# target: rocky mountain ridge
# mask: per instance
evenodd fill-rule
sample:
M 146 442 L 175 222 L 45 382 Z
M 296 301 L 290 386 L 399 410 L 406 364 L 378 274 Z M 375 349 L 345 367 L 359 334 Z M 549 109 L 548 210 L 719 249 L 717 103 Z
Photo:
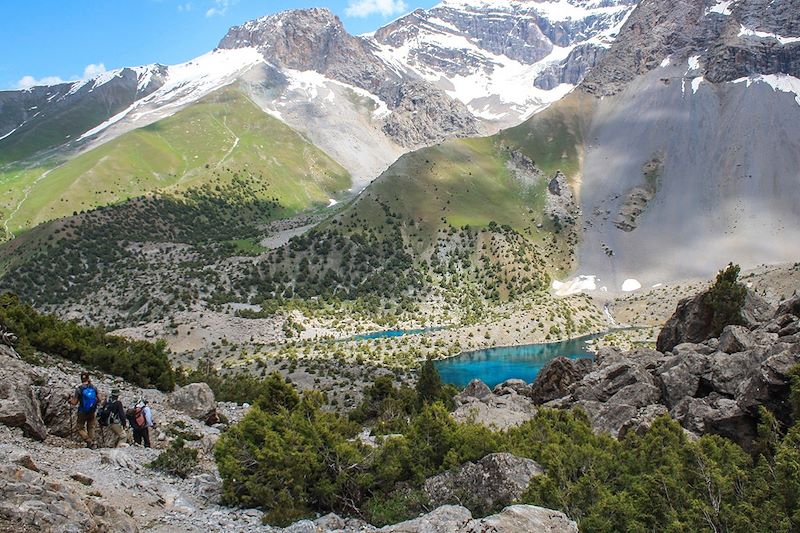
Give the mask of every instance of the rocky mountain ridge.
M 306 135 L 351 171 L 362 183 L 372 179 L 403 152 L 453 137 L 472 136 L 513 124 L 561 96 L 578 82 L 612 41 L 617 28 L 634 6 L 633 0 L 604 2 L 602 7 L 583 8 L 578 0 L 541 3 L 514 2 L 500 7 L 479 2 L 442 4 L 428 11 L 418 10 L 370 36 L 355 37 L 347 33 L 339 19 L 326 9 L 291 10 L 257 19 L 231 29 L 214 52 L 176 66 L 152 65 L 114 70 L 87 81 L 0 93 L 0 145 L 6 164 L 57 155 L 56 161 L 107 142 L 125 132 L 151 124 L 198 100 L 212 91 L 236 81 L 245 85 L 250 96 L 265 110 Z M 567 59 L 580 48 L 587 53 Z M 567 18 L 558 15 L 559 10 L 568 10 Z M 457 87 L 471 87 L 469 95 Z

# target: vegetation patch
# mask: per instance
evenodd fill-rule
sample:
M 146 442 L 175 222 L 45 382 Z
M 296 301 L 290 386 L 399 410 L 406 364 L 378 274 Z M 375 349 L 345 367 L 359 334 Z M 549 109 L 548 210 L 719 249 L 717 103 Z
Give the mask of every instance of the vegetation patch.
M 19 337 L 17 351 L 27 359 L 33 358 L 35 350 L 61 356 L 76 363 L 98 368 L 105 372 L 117 375 L 143 388 L 155 387 L 163 391 L 173 391 L 175 378 L 164 342 L 131 341 L 123 338 L 110 335 L 101 327 L 85 327 L 71 321 L 63 321 L 52 315 L 40 314 L 30 306 L 22 303 L 14 294 L 1 294 L 0 299 L 0 322 Z

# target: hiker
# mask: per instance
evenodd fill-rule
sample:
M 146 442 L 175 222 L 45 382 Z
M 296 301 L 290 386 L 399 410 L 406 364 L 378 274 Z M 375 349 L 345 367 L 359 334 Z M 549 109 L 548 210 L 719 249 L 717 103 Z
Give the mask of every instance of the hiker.
M 112 389 L 109 399 L 104 403 L 99 412 L 98 419 L 101 427 L 108 427 L 115 434 L 116 439 L 113 447 L 119 447 L 128 440 L 125 430 L 127 423 L 126 414 L 121 400 L 119 399 L 120 393 L 119 389 Z
M 151 448 L 149 430 L 152 425 L 152 414 L 149 420 L 145 413 L 150 410 L 141 399 L 130 412 L 129 419 L 133 433 L 133 437 L 135 445 L 143 445 L 147 448 Z
M 97 447 L 94 439 L 94 435 L 96 420 L 96 412 L 98 401 L 98 395 L 96 387 L 91 383 L 89 373 L 84 371 L 80 373 L 81 385 L 77 387 L 74 394 L 69 400 L 69 404 L 73 406 L 77 406 L 77 416 L 75 430 L 85 443 L 88 448 L 94 449 Z

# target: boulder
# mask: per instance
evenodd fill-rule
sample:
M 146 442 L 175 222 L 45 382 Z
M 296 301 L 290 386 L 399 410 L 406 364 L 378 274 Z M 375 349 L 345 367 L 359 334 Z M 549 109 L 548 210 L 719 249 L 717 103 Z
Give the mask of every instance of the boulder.
M 518 379 L 510 379 L 498 384 L 493 390 L 494 395 L 519 394 L 527 395 L 529 392 L 529 385 L 524 380 Z
M 618 433 L 618 438 L 623 438 L 630 433 L 642 436 L 651 428 L 653 423 L 657 418 L 668 414 L 668 409 L 663 405 L 659 404 L 655 404 L 641 408 L 636 415 L 622 425 Z
M 514 505 L 506 508 L 498 514 L 484 518 L 473 520 L 463 528 L 464 533 L 513 532 L 558 533 L 578 533 L 577 524 L 561 512 L 529 505 Z
M 484 513 L 508 505 L 522 496 L 532 478 L 543 473 L 543 469 L 534 461 L 507 453 L 496 453 L 487 455 L 476 463 L 468 462 L 454 469 L 432 477 L 425 481 L 424 491 L 431 505 L 458 504 L 466 506 L 474 511 Z
M 480 380 L 474 378 L 454 399 L 457 406 L 463 404 L 484 399 L 492 395 L 491 389 L 484 383 Z
M 699 435 L 711 433 L 726 437 L 739 444 L 746 450 L 750 449 L 756 436 L 756 419 L 740 408 L 736 401 L 722 396 L 716 393 L 711 393 L 705 398 L 687 398 L 672 409 L 671 415 L 688 430 Z
M 638 383 L 644 383 L 653 385 L 653 380 L 650 374 L 641 366 L 626 358 L 621 358 L 608 365 L 599 368 L 586 375 L 576 386 L 572 396 L 577 400 L 582 400 L 603 402 L 608 400 L 624 387 Z
M 214 416 L 216 412 L 216 403 L 213 391 L 206 383 L 193 383 L 180 388 L 168 395 L 168 403 L 174 408 L 185 413 L 193 418 L 205 421 Z
M 729 325 L 724 328 L 722 333 L 719 338 L 719 342 L 718 349 L 723 352 L 730 354 L 741 352 L 749 349 L 754 346 L 755 340 L 749 329 L 742 326 L 734 325 Z
M 496 396 L 490 393 L 481 399 L 470 397 L 455 400 L 458 406 L 452 415 L 457 422 L 474 422 L 498 430 L 505 430 L 523 423 L 533 418 L 537 410 L 529 398 L 516 394 L 510 394 L 502 396 Z
M 656 377 L 661 389 L 664 401 L 667 406 L 671 408 L 685 398 L 696 396 L 700 385 L 700 374 L 694 364 L 680 356 L 673 356 L 665 361 L 656 373 Z
M 714 314 L 712 309 L 704 302 L 707 292 L 702 292 L 692 297 L 686 298 L 679 302 L 674 313 L 668 320 L 659 334 L 657 342 L 657 350 L 663 353 L 671 351 L 679 344 L 687 342 L 700 343 L 711 338 L 713 334 L 712 322 Z M 773 315 L 773 310 L 765 300 L 752 291 L 748 289 L 741 312 L 742 324 L 750 329 L 768 321 Z
M 711 358 L 710 386 L 713 390 L 723 395 L 730 397 L 735 397 L 739 388 L 746 379 L 757 372 L 760 365 L 753 355 L 745 352 L 733 353 L 728 353 L 720 352 Z
M 571 391 L 573 385 L 581 380 L 591 370 L 593 363 L 588 359 L 580 359 L 574 360 L 563 357 L 558 357 L 549 361 L 540 371 L 531 385 L 528 393 L 535 404 L 542 404 L 568 395 Z
M 0 423 L 10 427 L 20 427 L 26 436 L 39 440 L 44 440 L 47 436 L 47 430 L 41 417 L 39 402 L 34 390 L 33 376 L 21 361 L 5 356 L 0 356 Z
M 387 533 L 451 533 L 463 531 L 466 524 L 472 520 L 472 515 L 470 511 L 464 507 L 453 505 L 445 505 L 417 518 L 397 524 L 384 527 L 377 531 Z
M 711 337 L 713 332 L 711 325 L 714 311 L 704 303 L 706 293 L 702 292 L 694 296 L 680 300 L 674 313 L 668 320 L 660 332 L 657 341 L 657 350 L 663 353 L 671 351 L 676 345 L 687 342 L 698 343 Z
M 775 317 L 788 314 L 792 315 L 796 317 L 800 317 L 800 295 L 796 294 L 780 303 L 775 313 Z
M 74 394 L 74 388 L 60 384 L 48 383 L 48 384 L 38 388 L 37 396 L 39 401 L 42 419 L 49 433 L 59 437 L 68 438 L 74 433 L 74 429 L 76 408 L 68 404 L 67 399 Z
M 762 405 L 774 413 L 783 422 L 788 425 L 792 422 L 791 408 L 787 401 L 790 390 L 790 381 L 788 373 L 795 365 L 800 364 L 800 351 L 790 347 L 785 347 L 785 349 L 773 355 L 769 355 L 759 366 L 757 371 L 752 373 L 741 383 L 736 392 L 736 401 L 739 406 L 754 417 L 758 416 L 758 407 Z

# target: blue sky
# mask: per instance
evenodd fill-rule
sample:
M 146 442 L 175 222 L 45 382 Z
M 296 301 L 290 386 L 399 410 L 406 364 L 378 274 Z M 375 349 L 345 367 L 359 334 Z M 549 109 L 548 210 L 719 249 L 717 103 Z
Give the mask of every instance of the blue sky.
M 263 15 L 291 8 L 327 7 L 339 16 L 350 33 L 358 34 L 371 31 L 402 14 L 419 7 L 427 8 L 437 4 L 437 0 L 108 0 L 0 0 L 0 34 L 4 39 L 6 51 L 0 65 L 0 89 L 21 88 L 39 82 L 56 82 L 87 77 L 108 69 L 152 63 L 174 64 L 188 60 L 213 49 L 229 27 Z

